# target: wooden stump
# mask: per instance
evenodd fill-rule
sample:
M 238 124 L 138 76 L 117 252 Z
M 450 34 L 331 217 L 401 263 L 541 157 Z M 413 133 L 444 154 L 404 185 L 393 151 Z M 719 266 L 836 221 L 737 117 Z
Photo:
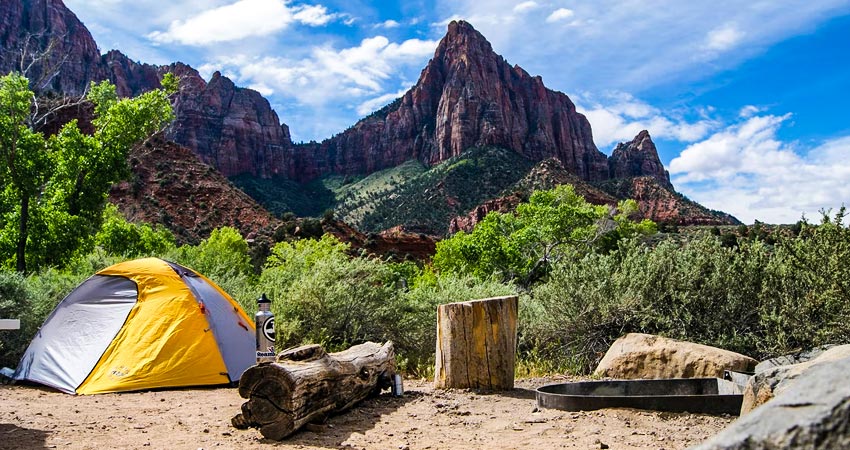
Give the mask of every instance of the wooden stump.
M 395 372 L 395 358 L 392 341 L 383 345 L 367 342 L 337 353 L 327 354 L 320 345 L 308 345 L 281 352 L 277 358 L 277 362 L 253 366 L 244 372 L 239 383 L 239 394 L 248 400 L 242 406 L 242 413 L 232 418 L 232 424 L 237 428 L 257 427 L 265 438 L 279 440 L 287 437 L 306 424 L 322 420 L 328 415 L 346 410 L 370 395 L 390 386 Z
M 438 310 L 435 379 L 435 388 L 468 388 L 494 390 L 512 389 L 514 384 L 518 300 L 517 296 L 507 296 L 480 300 L 440 305 Z

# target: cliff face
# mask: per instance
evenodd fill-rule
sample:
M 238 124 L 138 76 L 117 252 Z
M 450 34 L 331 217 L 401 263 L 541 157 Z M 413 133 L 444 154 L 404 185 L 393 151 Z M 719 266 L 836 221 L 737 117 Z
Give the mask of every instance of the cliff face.
M 89 80 L 99 80 L 105 76 L 100 64 L 101 55 L 89 31 L 60 0 L 4 0 L 0 9 L 0 43 L 3 49 L 0 53 L 0 71 L 4 74 L 14 70 L 26 72 L 37 91 L 49 90 L 77 96 L 83 92 Z
M 288 174 L 292 156 L 288 127 L 282 125 L 267 100 L 255 91 L 236 87 L 230 80 L 216 73 L 208 84 L 193 68 L 181 63 L 159 66 L 135 62 L 116 49 L 101 55 L 90 33 L 74 14 L 59 0 L 5 0 L 0 8 L 0 44 L 4 50 L 0 55 L 0 73 L 17 70 L 26 67 L 34 57 L 39 61 L 25 72 L 37 92 L 53 92 L 76 96 L 82 94 L 90 81 L 108 80 L 115 84 L 119 96 L 133 96 L 160 87 L 160 79 L 165 72 L 172 72 L 181 78 L 181 90 L 175 101 L 177 118 L 168 131 L 167 137 L 195 152 L 203 161 L 216 167 L 226 176 L 247 173 L 263 177 Z
M 193 68 L 181 64 L 175 64 L 162 71 L 171 71 L 181 76 L 181 89 L 176 102 L 176 119 L 168 133 L 169 138 L 191 149 L 205 162 L 215 167 L 226 176 L 248 173 L 265 178 L 288 174 L 287 165 L 290 158 L 291 144 L 288 128 L 280 123 L 278 116 L 271 108 L 269 102 L 255 91 L 236 87 L 232 81 L 216 72 L 207 84 Z
M 647 130 L 643 130 L 629 143 L 619 143 L 614 150 L 608 161 L 609 171 L 609 177 L 613 179 L 622 178 L 629 178 L 643 176 L 649 176 L 654 178 L 662 185 L 670 189 L 674 188 L 669 180 L 669 174 L 660 160 L 655 146 Z
M 518 66 L 511 66 L 493 51 L 489 42 L 468 23 L 460 21 L 451 23 L 433 58 L 422 72 L 417 84 L 398 101 L 358 123 L 351 129 L 321 144 L 321 152 L 327 155 L 327 166 L 315 170 L 342 173 L 366 173 L 399 164 L 414 158 L 431 165 L 458 155 L 472 146 L 497 146 L 511 149 L 531 160 L 537 161 L 552 157 L 559 159 L 567 168 L 586 180 L 603 180 L 608 178 L 607 158 L 594 146 L 590 125 L 584 116 L 576 112 L 575 106 L 565 94 L 546 89 L 540 77 L 532 77 Z

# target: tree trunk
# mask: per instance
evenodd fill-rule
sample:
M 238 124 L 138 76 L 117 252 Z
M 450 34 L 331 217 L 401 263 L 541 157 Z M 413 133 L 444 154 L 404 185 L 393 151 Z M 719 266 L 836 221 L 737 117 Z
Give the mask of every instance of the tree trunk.
M 512 389 L 514 384 L 515 355 L 516 351 L 518 299 L 515 295 L 481 300 L 440 305 L 438 309 L 435 379 L 435 387 L 439 389 L 452 388 L 467 388 L 493 390 Z
M 390 386 L 395 372 L 395 357 L 392 341 L 383 345 L 367 342 L 337 353 L 328 354 L 318 345 L 308 345 L 280 352 L 275 363 L 256 365 L 246 370 L 241 377 L 239 384 L 239 394 L 248 400 L 242 406 L 242 412 L 232 419 L 233 426 L 242 429 L 255 426 L 268 439 L 280 440 L 290 435 L 306 424 L 324 419 L 328 415 L 346 410 L 370 395 L 379 393 L 381 389 Z
M 29 206 L 29 196 L 23 192 L 21 200 L 21 213 L 19 224 L 19 230 L 16 255 L 16 268 L 18 272 L 25 273 L 26 271 L 26 245 L 28 232 Z

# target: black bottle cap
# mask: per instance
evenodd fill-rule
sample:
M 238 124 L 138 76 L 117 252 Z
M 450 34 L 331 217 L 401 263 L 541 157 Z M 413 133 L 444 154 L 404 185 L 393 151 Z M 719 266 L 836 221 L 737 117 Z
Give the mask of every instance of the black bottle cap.
M 258 304 L 271 303 L 271 300 L 267 297 L 265 293 L 263 293 L 259 299 L 257 301 Z

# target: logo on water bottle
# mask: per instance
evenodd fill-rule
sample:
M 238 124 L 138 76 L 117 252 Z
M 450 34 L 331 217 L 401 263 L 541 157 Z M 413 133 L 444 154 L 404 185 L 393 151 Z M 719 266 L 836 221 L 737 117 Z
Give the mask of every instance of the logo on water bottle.
M 269 317 L 263 324 L 262 328 L 262 332 L 265 338 L 274 343 L 275 339 L 274 317 Z

